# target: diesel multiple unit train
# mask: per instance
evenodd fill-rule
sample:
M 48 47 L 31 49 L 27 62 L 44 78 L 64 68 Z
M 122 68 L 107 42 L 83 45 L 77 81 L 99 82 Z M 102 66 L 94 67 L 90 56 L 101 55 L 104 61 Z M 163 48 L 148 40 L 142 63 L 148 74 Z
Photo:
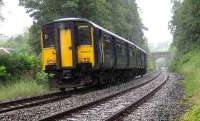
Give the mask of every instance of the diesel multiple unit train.
M 146 73 L 147 61 L 147 53 L 142 49 L 133 43 L 117 35 L 90 21 L 86 19 L 76 18 L 64 18 L 45 24 L 42 28 L 41 36 L 42 52 L 42 56 L 43 70 L 49 73 L 53 73 L 53 78 L 49 80 L 50 87 L 58 88 L 62 90 L 68 87 L 74 87 L 74 88 L 85 85 L 102 84 L 126 80 L 134 77 L 139 75 L 143 75 Z

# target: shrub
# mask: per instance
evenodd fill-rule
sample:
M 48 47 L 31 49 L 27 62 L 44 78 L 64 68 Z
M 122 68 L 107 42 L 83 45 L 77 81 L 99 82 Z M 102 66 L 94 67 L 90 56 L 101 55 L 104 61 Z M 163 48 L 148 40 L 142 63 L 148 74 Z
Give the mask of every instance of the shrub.
M 0 65 L 0 77 L 3 77 L 7 75 L 6 68 L 6 67 L 2 65 L 1 67 Z
M 15 53 L 11 53 L 13 54 L 6 54 L 0 55 L 0 65 L 4 66 L 6 70 L 6 72 L 12 75 L 12 76 L 15 75 L 13 76 L 18 76 L 22 74 L 27 71 L 32 70 L 36 70 L 34 69 L 39 68 L 39 62 L 36 56 L 32 55 L 19 55 Z
M 47 86 L 48 83 L 48 79 L 50 75 L 49 74 L 44 72 L 45 71 L 39 71 L 41 72 L 37 72 L 35 76 L 35 79 L 38 84 L 42 85 Z

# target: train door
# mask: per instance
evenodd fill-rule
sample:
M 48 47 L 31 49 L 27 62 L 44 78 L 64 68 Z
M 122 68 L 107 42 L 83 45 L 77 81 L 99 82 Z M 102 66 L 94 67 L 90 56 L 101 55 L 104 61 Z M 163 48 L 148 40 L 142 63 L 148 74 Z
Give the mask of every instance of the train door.
M 71 23 L 58 23 L 57 26 L 57 35 L 56 37 L 58 41 L 57 42 L 57 54 L 58 52 L 57 57 L 57 64 L 59 68 L 64 69 L 73 68 L 74 62 L 74 57 L 73 53 L 74 49 L 74 45 L 72 36 L 73 30 L 72 32 L 73 24 Z

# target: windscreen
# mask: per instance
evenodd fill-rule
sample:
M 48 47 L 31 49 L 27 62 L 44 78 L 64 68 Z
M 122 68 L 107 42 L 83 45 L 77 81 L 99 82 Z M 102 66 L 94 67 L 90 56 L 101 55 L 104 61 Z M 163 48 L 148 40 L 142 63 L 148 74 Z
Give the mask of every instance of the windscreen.
M 43 41 L 44 48 L 56 47 L 55 46 L 55 41 L 54 26 L 52 25 L 46 25 L 43 29 L 43 39 L 44 43 Z
M 78 36 L 79 44 L 82 45 L 88 45 L 89 44 L 90 46 L 91 42 L 91 27 L 89 25 L 85 24 L 79 24 L 77 27 L 78 32 Z

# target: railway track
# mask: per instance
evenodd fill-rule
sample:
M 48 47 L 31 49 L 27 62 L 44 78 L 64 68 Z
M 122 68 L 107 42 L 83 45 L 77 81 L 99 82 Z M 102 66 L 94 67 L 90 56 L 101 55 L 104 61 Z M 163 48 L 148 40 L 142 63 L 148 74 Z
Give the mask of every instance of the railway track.
M 123 116 L 123 114 L 131 109 L 132 110 L 137 109 L 137 107 L 139 107 L 141 105 L 150 98 L 157 92 L 162 88 L 167 81 L 169 77 L 167 74 L 164 78 L 164 81 L 150 92 L 147 94 L 143 96 L 139 99 L 135 101 L 131 102 L 122 108 L 118 111 L 117 111 L 113 114 L 107 117 L 104 121 L 112 121 L 116 120 L 121 116 Z
M 15 110 L 26 108 L 32 107 L 48 103 L 57 101 L 62 99 L 65 98 L 69 97 L 71 95 L 69 95 L 71 91 L 71 90 L 65 93 L 59 92 L 57 92 L 53 93 L 39 96 L 36 96 L 28 98 L 21 99 L 12 101 L 2 102 L 0 104 L 0 114 L 3 113 L 4 113 Z
M 89 92 L 93 90 L 98 90 L 95 88 L 89 88 L 91 89 L 85 88 L 80 88 L 82 89 L 75 90 L 71 90 L 64 92 L 56 92 L 48 94 L 38 96 L 34 96 L 29 98 L 25 98 L 11 101 L 1 102 L 0 103 L 0 114 L 20 109 L 28 108 L 32 107 L 49 103 L 55 102 L 60 100 L 64 100 L 64 99 L 76 94 L 83 94 Z M 149 78 L 150 75 L 154 75 L 152 74 L 156 72 L 152 72 L 147 74 L 142 78 Z
M 163 74 L 158 74 L 158 75 L 146 80 L 146 81 L 139 83 L 136 85 L 132 85 L 134 86 L 115 93 L 111 95 L 108 95 L 106 96 L 96 100 L 67 110 L 59 112 L 57 112 L 54 114 L 53 115 L 41 118 L 40 121 L 59 120 L 65 119 L 66 120 L 80 121 L 81 120 L 100 120 L 111 121 L 117 118 L 122 113 L 129 108 L 140 103 L 148 98 L 156 92 L 164 85 L 167 80 L 168 76 L 167 76 Z M 162 83 L 158 85 L 152 90 L 148 92 L 148 93 L 136 100 L 128 100 L 130 101 L 125 100 L 128 96 L 129 98 L 131 96 L 127 94 L 131 94 L 131 92 L 135 92 L 132 90 L 135 90 L 148 84 L 152 82 L 153 81 L 161 81 Z M 102 119 L 101 118 L 97 119 L 86 119 L 92 115 L 95 115 L 92 117 L 98 117 L 100 112 L 104 115 Z M 123 103 L 119 106 L 118 104 L 120 104 L 120 99 Z M 125 94 L 127 97 L 123 97 Z M 113 107 L 112 109 L 109 107 Z M 114 108 L 113 106 L 114 104 Z

